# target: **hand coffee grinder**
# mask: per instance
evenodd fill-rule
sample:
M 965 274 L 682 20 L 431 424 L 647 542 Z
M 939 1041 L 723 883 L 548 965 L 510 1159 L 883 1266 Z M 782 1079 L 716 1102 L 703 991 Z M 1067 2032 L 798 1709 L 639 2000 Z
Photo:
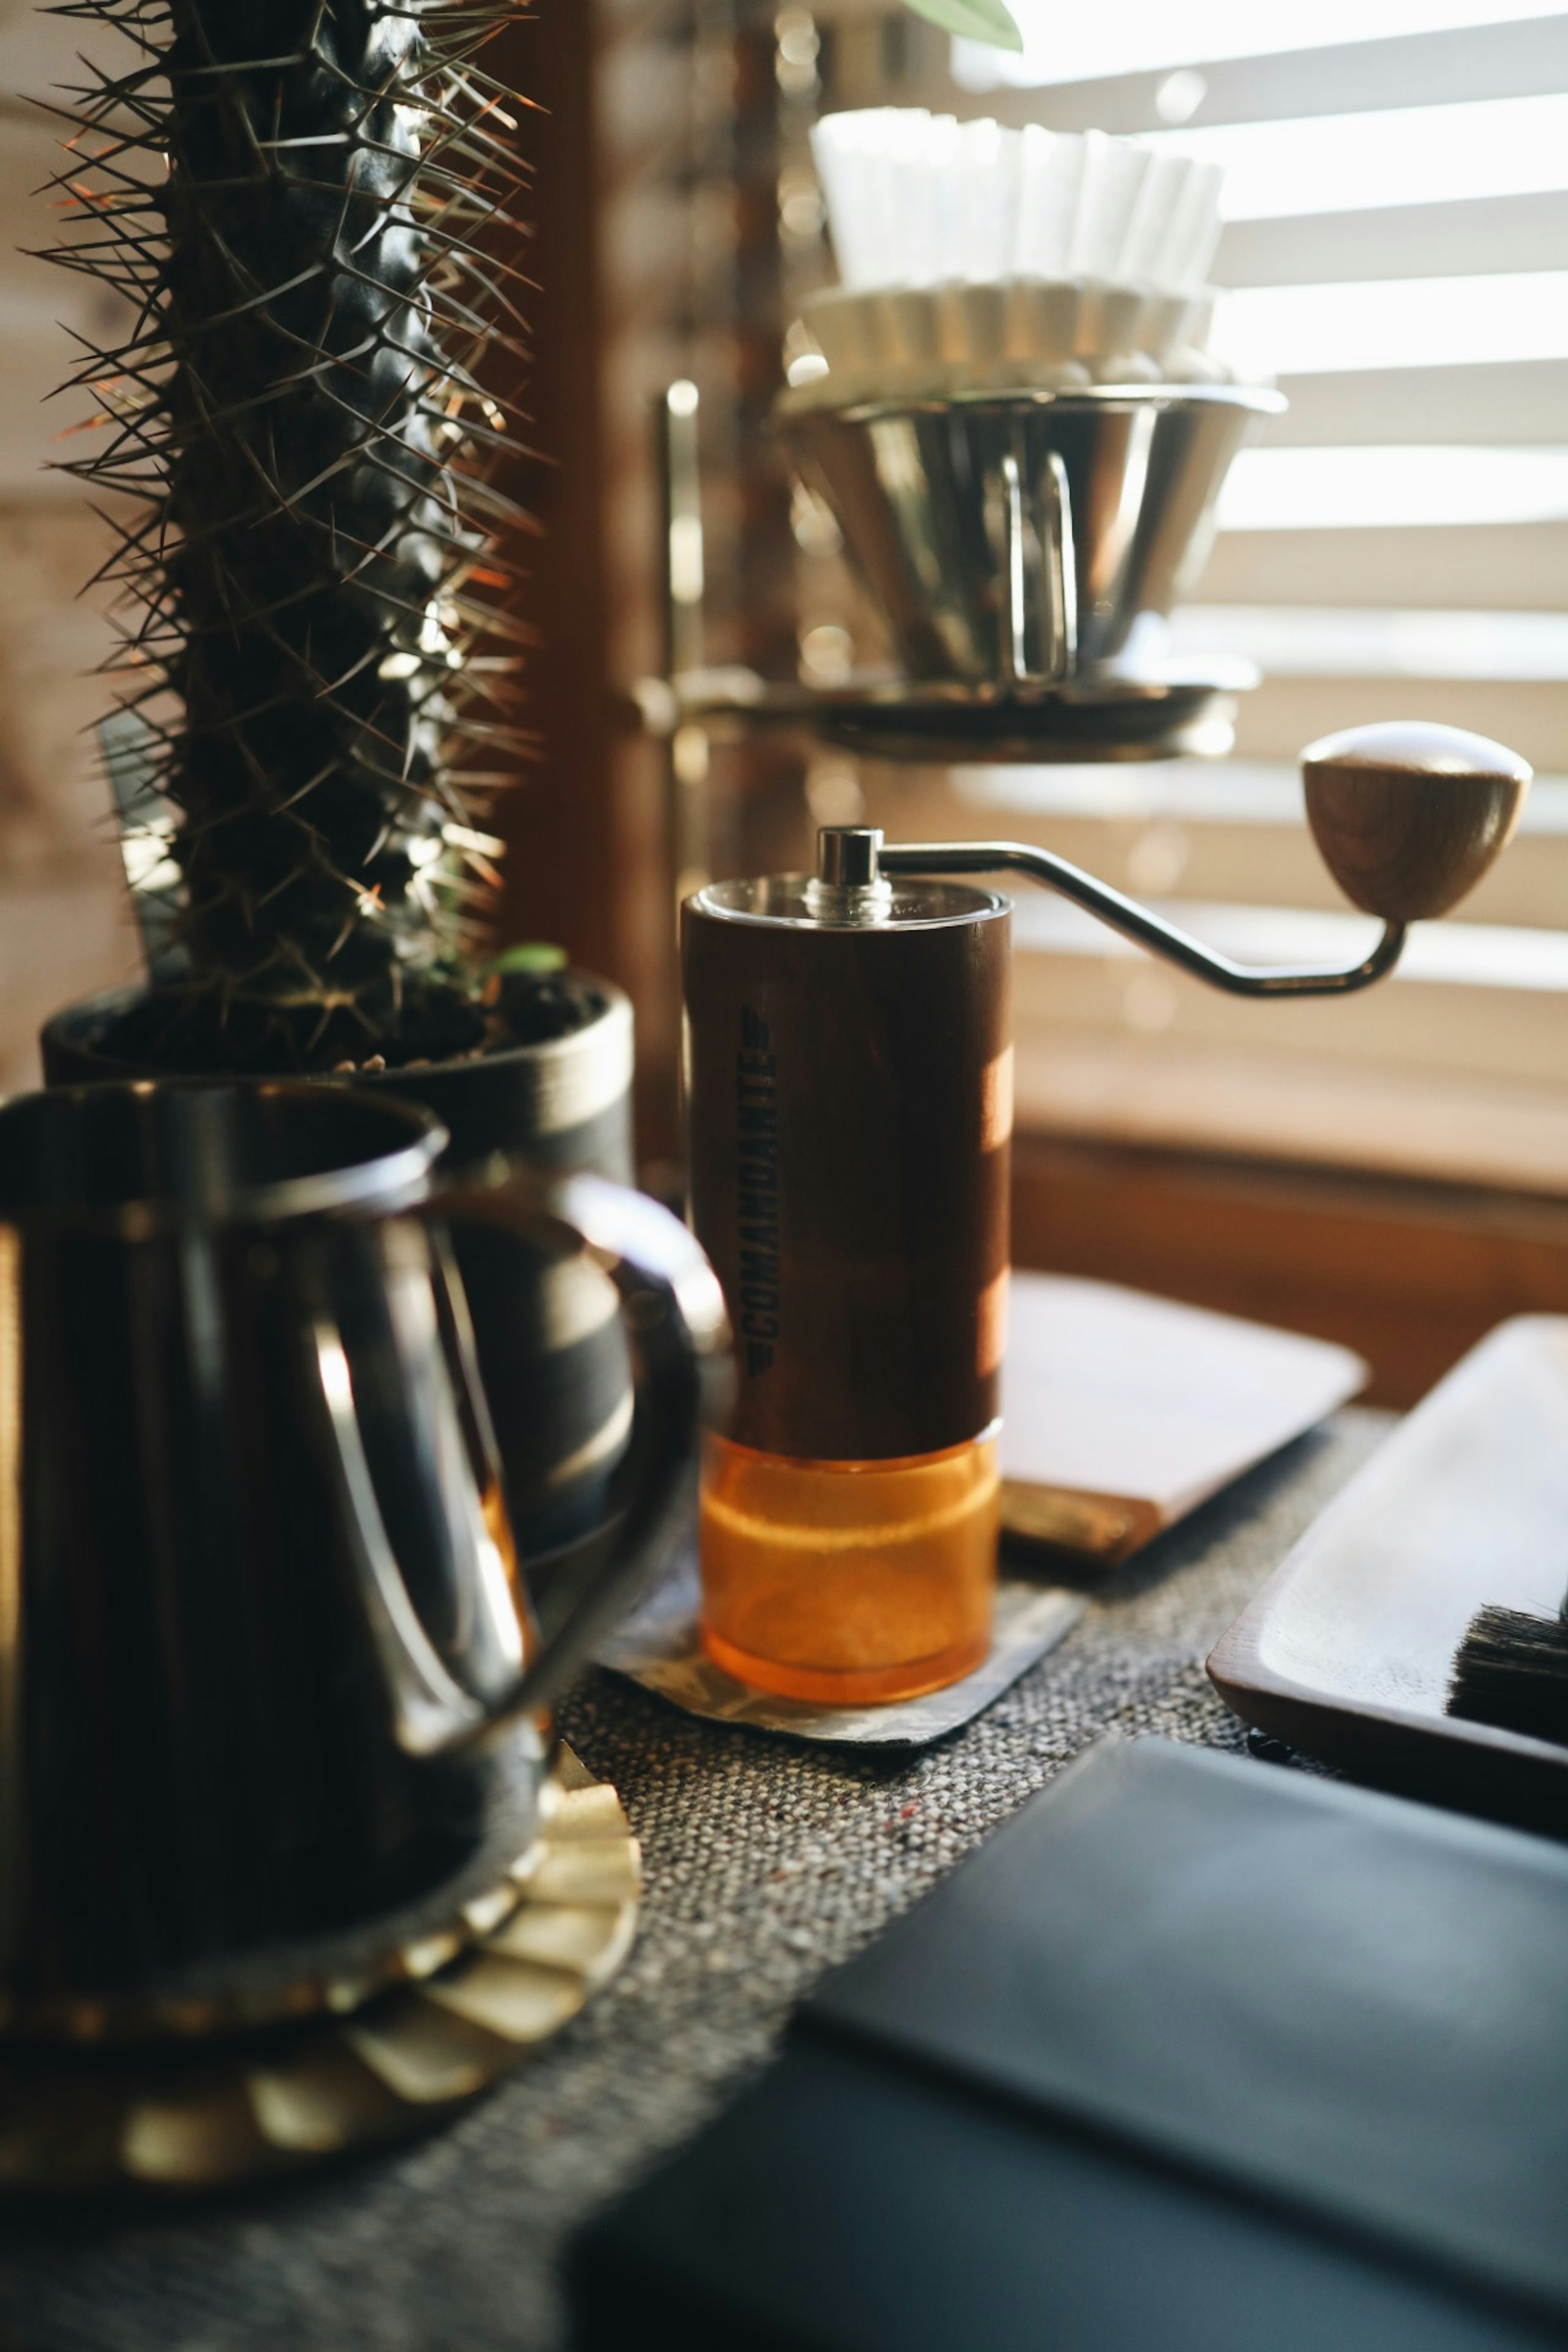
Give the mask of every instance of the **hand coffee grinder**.
M 1482 877 L 1510 836 L 1531 777 L 1528 764 L 1497 744 L 1446 728 L 1404 723 L 1362 729 L 1317 743 L 1302 757 L 1309 819 L 1323 859 L 1350 900 L 1385 926 L 1366 960 L 1345 970 L 1242 967 L 1052 854 L 1007 842 L 889 845 L 872 828 L 829 828 L 819 835 L 817 872 L 712 884 L 685 902 L 682 938 L 691 1222 L 725 1291 L 736 1338 L 740 1398 L 729 1436 L 710 1442 L 701 1501 L 702 1638 L 711 1657 L 747 1684 L 808 1701 L 857 1705 L 914 1696 L 973 1672 L 989 1649 L 997 1538 L 999 1381 L 1005 1345 L 1012 1087 L 1010 900 L 966 877 L 1018 873 L 1059 893 L 1152 953 L 1235 996 L 1347 995 L 1393 971 L 1411 921 L 1445 913 Z

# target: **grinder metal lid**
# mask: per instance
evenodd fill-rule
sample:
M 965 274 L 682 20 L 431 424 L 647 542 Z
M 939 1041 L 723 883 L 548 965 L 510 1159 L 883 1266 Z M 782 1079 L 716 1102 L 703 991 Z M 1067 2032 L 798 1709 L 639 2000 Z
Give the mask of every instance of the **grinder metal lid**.
M 1010 899 L 991 890 L 928 877 L 889 877 L 879 870 L 884 835 L 879 827 L 829 827 L 818 834 L 818 866 L 816 875 L 784 874 L 708 885 L 689 902 L 702 914 L 737 921 L 809 929 L 858 929 L 963 923 L 1002 916 L 1010 911 Z

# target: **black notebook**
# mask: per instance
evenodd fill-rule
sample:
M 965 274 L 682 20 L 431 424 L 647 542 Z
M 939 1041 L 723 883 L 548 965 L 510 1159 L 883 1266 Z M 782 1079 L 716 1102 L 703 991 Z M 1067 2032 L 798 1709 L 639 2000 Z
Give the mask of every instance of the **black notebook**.
M 1069 2352 L 1209 2352 L 1219 2344 L 1289 2352 L 1458 2352 L 1568 2342 L 1568 1853 L 1554 1844 L 1352 1788 L 1174 1743 L 1106 1741 L 1038 1797 L 862 1958 L 829 1978 L 800 2013 L 779 2060 L 714 2126 L 579 2240 L 571 2266 L 578 2345 L 913 2352 L 982 2346 Z

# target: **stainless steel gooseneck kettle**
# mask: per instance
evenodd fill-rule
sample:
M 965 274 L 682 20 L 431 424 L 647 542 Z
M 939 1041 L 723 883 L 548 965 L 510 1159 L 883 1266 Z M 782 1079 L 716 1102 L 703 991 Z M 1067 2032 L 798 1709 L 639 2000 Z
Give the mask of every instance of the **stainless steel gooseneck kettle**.
M 698 1423 L 723 1389 L 723 1305 L 689 1233 L 648 1199 L 592 1178 L 557 1178 L 506 1164 L 453 1186 L 434 1175 L 447 1133 L 427 1111 L 334 1085 L 165 1083 L 52 1089 L 0 1108 L 0 2024 L 8 2034 L 100 2039 L 253 2025 L 365 1997 L 416 1948 L 454 1949 L 536 1830 L 548 1738 L 541 1716 L 683 1518 Z M 512 1531 L 451 1240 L 477 1220 L 553 1256 L 589 1250 L 620 1297 L 638 1379 L 631 1434 L 609 1495 L 614 1518 L 560 1622 L 541 1633 Z

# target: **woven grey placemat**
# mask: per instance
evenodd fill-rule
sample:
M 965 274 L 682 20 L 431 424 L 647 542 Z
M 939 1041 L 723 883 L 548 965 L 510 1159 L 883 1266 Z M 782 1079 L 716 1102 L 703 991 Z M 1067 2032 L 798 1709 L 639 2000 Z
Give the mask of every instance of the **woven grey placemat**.
M 563 1711 L 564 1729 L 591 1769 L 616 1781 L 644 1845 L 647 1879 L 643 1929 L 628 1967 L 581 2019 L 489 2101 L 437 2137 L 305 2186 L 161 2215 L 12 2212 L 0 2219 L 0 2352 L 555 2352 L 564 2340 L 553 2266 L 567 2231 L 699 2125 L 767 2054 L 792 2007 L 825 1966 L 848 1957 L 1106 1727 L 1237 1747 L 1242 1735 L 1208 1686 L 1201 1663 L 1218 1634 L 1384 1432 L 1386 1416 L 1350 1412 L 1175 1530 L 1099 1591 L 1076 1631 L 964 1731 L 913 1756 L 795 1748 L 750 1731 L 697 1722 L 613 1675 L 593 1674 Z

